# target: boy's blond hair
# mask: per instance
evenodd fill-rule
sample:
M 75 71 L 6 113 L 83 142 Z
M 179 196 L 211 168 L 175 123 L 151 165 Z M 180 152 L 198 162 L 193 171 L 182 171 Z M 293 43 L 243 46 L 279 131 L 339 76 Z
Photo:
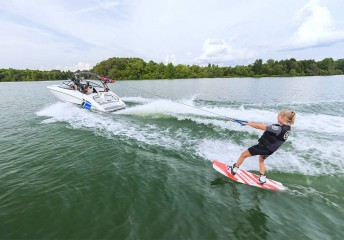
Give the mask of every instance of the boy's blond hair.
M 285 110 L 280 111 L 281 116 L 286 120 L 288 125 L 290 125 L 294 124 L 296 117 L 296 113 L 294 111 L 288 110 L 285 109 Z

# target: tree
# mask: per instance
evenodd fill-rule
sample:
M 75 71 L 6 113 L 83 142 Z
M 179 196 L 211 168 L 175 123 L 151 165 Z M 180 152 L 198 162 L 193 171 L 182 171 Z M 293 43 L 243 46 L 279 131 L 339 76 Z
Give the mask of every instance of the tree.
M 297 76 L 300 71 L 298 64 L 295 58 L 290 58 L 292 59 L 287 60 L 287 66 L 288 72 L 290 76 Z
M 178 64 L 175 68 L 176 74 L 176 78 L 180 79 L 181 78 L 189 78 L 187 77 L 191 74 L 190 73 L 188 66 L 182 65 L 183 64 Z
M 254 63 L 252 69 L 255 74 L 260 74 L 262 71 L 263 62 L 262 59 L 257 59 Z
M 322 70 L 324 75 L 331 74 L 334 72 L 335 68 L 335 61 L 331 58 L 326 58 L 324 59 L 318 63 L 319 69 Z
M 147 79 L 200 78 L 209 77 L 213 78 L 222 77 L 251 77 L 274 76 L 300 76 L 331 75 L 344 73 L 344 59 L 333 60 L 332 58 L 326 58 L 317 62 L 314 60 L 304 60 L 298 61 L 293 58 L 285 60 L 276 61 L 270 58 L 265 64 L 262 59 L 258 59 L 252 64 L 245 66 L 223 67 L 210 63 L 206 66 L 190 65 L 179 64 L 175 66 L 170 62 L 166 67 L 163 62 L 157 63 L 150 61 L 147 63 L 143 60 L 139 58 L 120 58 L 112 57 L 97 64 L 89 71 L 115 79 Z M 64 72 L 58 70 L 44 71 L 25 69 L 26 70 L 10 69 L 0 69 L 0 81 L 29 81 L 52 80 L 60 80 L 70 78 L 72 74 L 70 71 Z
M 235 75 L 241 77 L 248 77 L 249 75 L 248 68 L 244 66 L 239 66 L 241 65 L 237 66 L 234 69 Z
M 164 76 L 164 78 L 171 79 L 175 78 L 176 72 L 174 65 L 172 63 L 168 63 L 165 69 Z
M 338 59 L 336 62 L 336 69 L 341 71 L 342 75 L 344 72 L 344 59 Z

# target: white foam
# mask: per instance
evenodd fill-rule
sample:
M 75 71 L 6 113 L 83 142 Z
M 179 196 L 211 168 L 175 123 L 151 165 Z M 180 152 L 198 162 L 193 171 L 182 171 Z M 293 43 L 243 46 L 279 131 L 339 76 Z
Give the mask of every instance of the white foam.
M 154 101 L 154 99 L 139 97 L 122 97 L 121 99 L 125 102 L 141 103 L 149 103 L 153 101 Z
M 295 107 L 300 107 L 316 105 L 323 105 L 323 104 L 327 105 L 329 104 L 344 103 L 344 99 L 339 99 L 334 100 L 332 99 L 330 100 L 311 101 L 289 101 L 274 103 L 267 104 L 261 103 L 250 103 L 244 104 L 241 106 L 250 107 L 264 107 L 269 106 L 269 107 L 273 106 L 274 108 L 282 106 Z
M 173 115 L 173 116 L 177 114 L 189 114 L 202 115 L 203 113 L 198 109 L 190 107 L 170 100 L 164 99 L 158 99 L 160 100 L 156 100 L 149 102 L 146 104 L 132 107 L 119 111 L 118 114 L 142 115 L 154 115 L 158 114 Z M 187 101 L 181 101 L 181 103 L 188 104 Z
M 267 172 L 272 171 L 276 171 L 287 172 L 291 173 L 296 172 L 301 173 L 306 175 L 327 174 L 339 172 L 331 168 L 319 168 L 316 162 L 310 163 L 303 158 L 292 152 L 281 149 L 275 153 L 268 158 L 265 163 Z M 238 145 L 230 141 L 221 141 L 217 140 L 205 139 L 199 143 L 196 153 L 200 156 L 210 161 L 217 160 L 226 164 L 231 165 L 236 162 L 241 153 L 245 150 L 252 145 L 252 143 L 244 145 Z M 245 160 L 241 167 L 246 170 L 251 171 L 259 171 L 258 156 L 254 156 L 246 159 Z
M 293 126 L 291 136 L 288 141 L 291 142 L 292 148 L 287 150 L 283 147 L 270 157 L 271 161 L 268 162 L 267 169 L 271 168 L 279 171 L 294 172 L 311 175 L 320 174 L 334 174 L 339 172 L 343 172 L 344 161 L 342 157 L 344 152 L 339 146 L 343 145 L 343 140 L 333 141 L 333 135 L 343 136 L 344 130 L 344 117 L 332 116 L 324 114 L 315 114 L 297 113 L 297 120 L 295 126 Z M 230 130 L 246 132 L 256 135 L 258 140 L 263 131 L 246 126 L 242 126 L 224 119 L 219 119 L 216 115 L 209 113 L 212 112 L 221 115 L 233 116 L 240 119 L 270 124 L 276 122 L 278 113 L 270 110 L 252 109 L 245 109 L 243 106 L 235 108 L 231 107 L 217 107 L 211 108 L 203 107 L 199 110 L 170 101 L 164 100 L 157 100 L 150 103 L 135 107 L 136 108 L 127 110 L 132 114 L 166 114 L 174 117 L 178 120 L 183 120 L 188 119 L 198 124 L 203 124 L 215 127 L 224 130 Z M 229 135 L 228 140 L 223 142 L 215 140 L 200 140 L 199 146 L 195 150 L 198 155 L 209 160 L 217 159 L 227 163 L 231 163 L 237 159 L 241 152 L 257 142 L 249 142 L 243 146 L 239 146 L 231 142 Z M 249 160 L 245 162 L 247 169 L 257 169 L 257 161 Z M 187 103 L 192 104 L 192 101 Z
M 297 113 L 297 117 L 295 126 L 300 130 L 304 130 L 321 133 L 334 134 L 343 135 L 344 133 L 344 117 L 333 116 L 329 115 L 321 114 L 309 114 Z
M 139 97 L 135 97 L 130 100 L 141 105 L 128 108 L 112 114 L 103 114 L 87 111 L 72 104 L 58 102 L 36 113 L 40 116 L 50 117 L 41 123 L 50 124 L 56 122 L 66 122 L 73 128 L 90 130 L 102 136 L 128 138 L 150 145 L 160 146 L 178 151 L 186 151 L 190 154 L 195 154 L 210 161 L 215 159 L 230 164 L 236 161 L 242 151 L 255 144 L 263 132 L 259 130 L 232 122 L 218 116 L 222 115 L 255 122 L 268 123 L 276 122 L 277 112 L 269 110 L 255 109 L 245 109 L 245 107 L 205 107 L 195 108 L 194 98 L 180 100 L 182 104 L 168 99 L 147 99 Z M 273 170 L 287 172 L 296 172 L 309 175 L 324 174 L 334 174 L 343 173 L 344 159 L 343 137 L 344 133 L 344 117 L 331 116 L 324 114 L 310 114 L 297 112 L 297 120 L 287 144 L 267 159 L 267 171 Z M 217 132 L 228 130 L 253 134 L 257 139 L 250 138 L 239 144 L 235 143 L 230 135 L 224 139 L 201 138 L 193 135 L 191 129 L 180 129 L 173 132 L 168 128 L 160 127 L 152 123 L 144 123 L 139 120 L 124 118 L 120 118 L 122 114 L 127 115 L 162 117 L 167 116 L 172 117 L 179 121 L 187 119 L 199 124 L 210 126 Z M 258 161 L 257 157 L 247 159 L 244 163 L 243 168 L 249 170 L 258 170 Z
M 230 141 L 210 139 L 204 139 L 199 142 L 199 143 L 196 150 L 196 153 L 200 156 L 210 161 L 217 160 L 224 163 L 229 164 L 227 165 L 232 164 L 236 161 L 240 154 L 244 149 L 243 147 L 236 144 Z
M 156 126 L 149 124 L 142 126 L 142 123 L 130 122 L 125 122 L 118 119 L 112 119 L 110 114 L 108 118 L 107 116 L 103 116 L 98 113 L 88 111 L 71 104 L 59 102 L 43 109 L 35 114 L 39 116 L 51 117 L 49 119 L 45 120 L 41 123 L 67 122 L 72 128 L 81 129 L 89 129 L 99 135 L 110 137 L 125 137 L 130 139 L 134 139 L 140 142 L 151 145 L 157 145 L 178 150 L 183 146 L 181 142 L 168 136 L 173 136 L 173 134 L 161 134 L 156 128 Z

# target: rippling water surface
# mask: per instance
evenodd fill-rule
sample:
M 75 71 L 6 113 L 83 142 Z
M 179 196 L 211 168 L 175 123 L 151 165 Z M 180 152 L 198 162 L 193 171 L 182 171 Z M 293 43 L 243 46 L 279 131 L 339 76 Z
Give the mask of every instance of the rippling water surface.
M 75 105 L 60 102 L 51 95 L 46 87 L 57 82 L 0 83 L 1 118 L 0 127 L 0 239 L 242 239 L 344 239 L 343 221 L 344 211 L 343 174 L 344 156 L 344 76 L 329 77 L 238 79 L 209 79 L 130 81 L 119 82 L 110 87 L 129 105 L 126 109 L 113 113 L 103 113 L 86 111 Z M 225 116 L 265 123 L 275 123 L 278 111 L 287 107 L 297 111 L 297 121 L 288 142 L 266 161 L 268 177 L 278 180 L 288 187 L 287 191 L 277 192 L 260 189 L 232 182 L 214 170 L 210 162 L 215 159 L 228 164 L 234 162 L 242 151 L 256 143 L 262 132 L 227 121 L 220 116 Z M 245 160 L 242 168 L 257 172 L 258 162 L 255 157 Z

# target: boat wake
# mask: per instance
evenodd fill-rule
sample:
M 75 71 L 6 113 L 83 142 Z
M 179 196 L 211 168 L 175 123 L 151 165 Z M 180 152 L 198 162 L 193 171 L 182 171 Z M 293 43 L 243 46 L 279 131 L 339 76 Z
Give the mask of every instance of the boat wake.
M 90 112 L 68 103 L 57 103 L 38 111 L 36 115 L 47 118 L 41 122 L 47 124 L 58 122 L 65 122 L 70 128 L 92 131 L 96 134 L 118 140 L 136 142 L 137 145 L 164 149 L 211 161 L 215 159 L 227 163 L 233 163 L 243 150 L 256 143 L 262 132 L 258 130 L 231 122 L 220 116 L 227 116 L 255 122 L 272 123 L 276 121 L 277 114 L 280 109 L 268 109 L 251 108 L 247 109 L 243 106 L 223 106 L 219 107 L 203 104 L 194 97 L 187 99 L 181 99 L 177 102 L 165 99 L 154 99 L 139 97 L 124 97 L 124 101 L 135 104 L 134 106 L 109 114 L 103 114 Z M 328 115 L 324 113 L 313 114 L 306 111 L 297 112 L 297 120 L 292 133 L 287 143 L 267 160 L 267 170 L 308 175 L 334 175 L 343 172 L 344 161 L 342 157 L 344 153 L 344 149 L 337 147 L 343 145 L 344 139 L 344 125 L 339 123 L 344 122 L 344 117 Z M 257 170 L 258 162 L 247 160 L 243 167 L 247 170 Z M 306 110 L 309 103 L 303 106 Z

